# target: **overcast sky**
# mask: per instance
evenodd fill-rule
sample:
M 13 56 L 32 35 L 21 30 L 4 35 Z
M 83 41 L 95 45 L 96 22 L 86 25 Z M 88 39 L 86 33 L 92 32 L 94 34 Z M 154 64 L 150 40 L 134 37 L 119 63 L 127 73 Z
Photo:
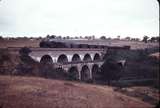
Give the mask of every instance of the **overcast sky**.
M 97 37 L 104 35 L 108 37 L 115 37 L 119 35 L 122 37 L 130 36 L 133 37 L 143 37 L 144 35 L 153 36 L 159 36 L 159 8 L 157 0 L 0 0 L 0 35 L 7 36 L 45 36 L 48 34 L 52 34 L 65 36 L 69 35 L 70 36 L 77 36 L 94 35 Z

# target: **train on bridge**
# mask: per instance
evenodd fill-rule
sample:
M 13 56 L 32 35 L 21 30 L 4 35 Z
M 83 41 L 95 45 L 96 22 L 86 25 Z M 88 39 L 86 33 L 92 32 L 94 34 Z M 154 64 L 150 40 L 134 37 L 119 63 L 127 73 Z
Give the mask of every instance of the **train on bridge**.
M 107 49 L 105 48 L 110 49 L 130 49 L 130 46 L 122 46 L 124 47 L 120 46 L 122 47 L 114 46 L 100 45 L 95 45 L 91 44 L 93 45 L 89 44 L 77 43 L 73 41 L 71 42 L 64 42 L 56 40 L 52 41 L 53 40 L 49 41 L 51 40 L 44 40 L 40 42 L 39 46 L 42 48 L 94 48 Z

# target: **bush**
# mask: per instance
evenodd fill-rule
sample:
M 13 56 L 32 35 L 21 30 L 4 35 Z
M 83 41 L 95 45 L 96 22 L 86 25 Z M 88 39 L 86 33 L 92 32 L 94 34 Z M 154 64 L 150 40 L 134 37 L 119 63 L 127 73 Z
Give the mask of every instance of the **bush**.
M 109 86 L 110 84 L 112 79 L 113 80 L 119 80 L 121 76 L 122 66 L 120 66 L 117 62 L 110 59 L 108 59 L 108 61 L 107 59 L 101 67 L 101 69 L 102 73 L 101 71 L 102 80 L 106 82 L 106 80 Z
M 15 69 L 14 75 L 34 75 L 32 73 L 33 67 L 30 65 L 23 63 L 18 64 L 16 67 L 16 71 Z
M 39 66 L 39 72 L 41 77 L 49 78 L 54 79 L 64 79 L 62 80 L 67 79 L 69 79 L 69 77 L 67 73 L 66 71 L 65 73 L 65 70 L 61 68 L 54 68 L 54 67 L 53 63 L 52 65 L 43 65 L 43 67 L 41 63 Z
M 13 66 L 12 64 L 11 57 L 9 56 L 11 56 L 7 49 L 0 49 L 0 74 L 10 74 L 12 70 Z
M 24 47 L 19 50 L 19 54 L 22 56 L 27 56 L 31 51 L 28 47 Z
M 4 61 L 9 61 L 10 59 L 10 55 L 8 51 L 9 50 L 4 49 L 0 49 L 0 64 L 3 64 Z

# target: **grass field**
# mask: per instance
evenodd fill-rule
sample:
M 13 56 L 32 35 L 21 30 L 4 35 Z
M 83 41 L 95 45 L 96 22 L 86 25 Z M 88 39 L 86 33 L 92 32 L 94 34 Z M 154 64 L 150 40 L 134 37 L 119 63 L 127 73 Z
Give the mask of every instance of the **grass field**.
M 150 108 L 154 107 L 154 106 L 144 102 L 139 99 L 127 96 L 115 91 L 114 91 L 112 87 L 96 85 L 85 84 L 83 83 L 66 81 L 54 80 L 45 79 L 41 78 L 31 77 L 0 76 L 0 107 L 3 108 Z

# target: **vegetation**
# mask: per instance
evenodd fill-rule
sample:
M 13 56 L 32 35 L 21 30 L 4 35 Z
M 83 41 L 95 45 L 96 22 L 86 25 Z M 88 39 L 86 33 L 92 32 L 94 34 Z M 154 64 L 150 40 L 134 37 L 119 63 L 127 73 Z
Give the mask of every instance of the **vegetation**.
M 10 72 L 12 71 L 13 65 L 12 67 L 11 55 L 8 51 L 7 49 L 0 49 L 0 74 L 10 74 Z M 11 68 L 8 68 L 9 67 Z
M 122 67 L 122 66 L 114 61 L 110 60 L 108 61 L 106 60 L 102 66 L 101 68 L 102 70 L 101 75 L 103 76 L 101 76 L 103 81 L 107 82 L 108 86 L 109 85 L 111 84 L 111 80 L 119 80 L 120 78 L 121 72 L 120 74 Z
M 152 38 L 148 41 L 155 42 L 160 42 L 160 37 L 158 36 L 156 37 L 150 37 Z
M 43 77 L 53 79 L 60 79 L 65 80 L 69 79 L 68 76 L 69 75 L 65 72 L 66 71 L 61 68 L 54 68 L 54 64 L 50 65 L 44 65 L 44 63 L 42 67 L 42 64 L 39 64 L 39 73 L 41 77 Z
M 107 82 L 108 86 L 109 84 L 110 86 L 111 80 L 119 80 L 120 78 L 121 73 L 123 66 L 119 63 L 118 62 L 117 55 L 117 51 L 115 50 L 108 50 L 104 57 L 105 61 L 103 65 L 101 67 L 101 76 L 103 81 Z
M 3 40 L 3 36 L 0 36 L 0 40 Z
M 10 60 L 9 54 L 7 50 L 5 49 L 0 49 L 0 63 L 1 65 L 6 61 Z
M 28 47 L 24 47 L 20 49 L 19 54 L 22 56 L 28 56 L 28 55 L 31 51 Z
M 152 86 L 158 88 L 159 86 L 158 81 L 159 83 L 159 59 L 153 58 L 149 56 L 151 54 L 159 51 L 159 48 L 152 48 L 154 49 L 134 50 L 121 50 L 123 49 L 115 50 L 108 50 L 107 55 L 106 53 L 104 57 L 105 61 L 101 68 L 101 76 L 103 81 L 108 83 L 110 86 L 110 84 L 120 86 L 128 86 L 141 85 L 145 85 Z M 126 62 L 124 66 L 116 62 L 120 60 L 126 60 Z
M 105 36 L 101 36 L 100 39 L 105 40 L 107 38 Z
M 142 41 L 146 43 L 148 42 L 148 38 L 150 38 L 148 36 L 144 36 Z
M 19 54 L 20 61 L 16 67 L 14 73 L 14 75 L 34 75 L 34 71 L 35 71 L 34 67 L 36 63 L 29 55 L 29 54 L 31 51 L 28 47 L 24 47 L 20 49 Z

